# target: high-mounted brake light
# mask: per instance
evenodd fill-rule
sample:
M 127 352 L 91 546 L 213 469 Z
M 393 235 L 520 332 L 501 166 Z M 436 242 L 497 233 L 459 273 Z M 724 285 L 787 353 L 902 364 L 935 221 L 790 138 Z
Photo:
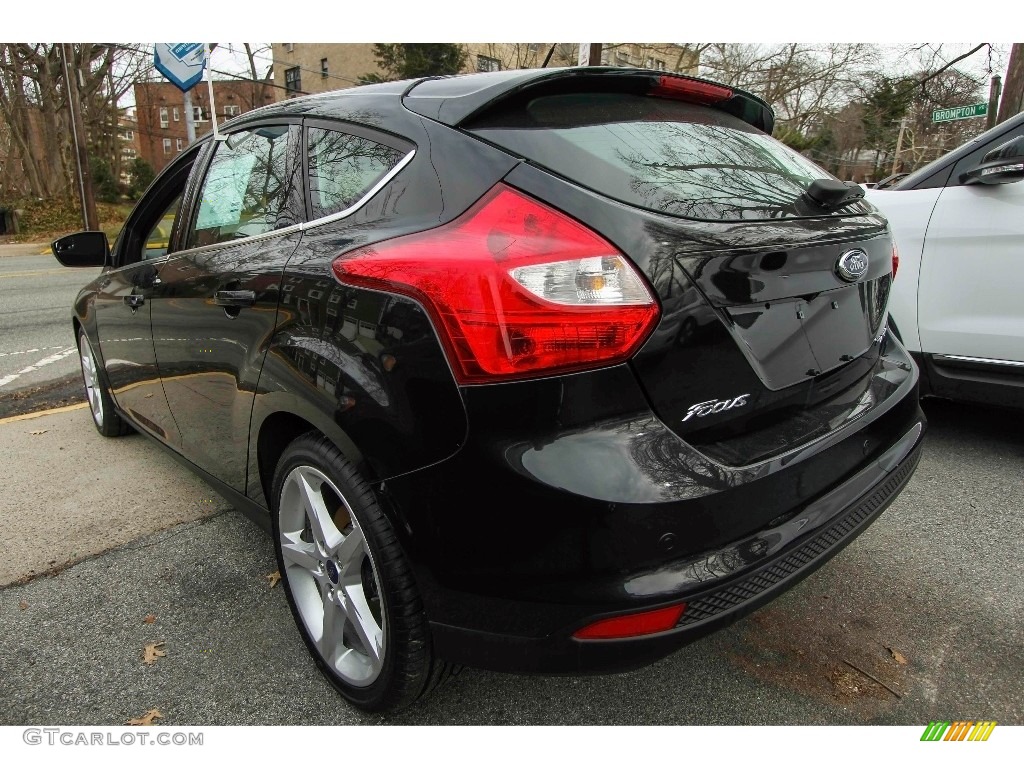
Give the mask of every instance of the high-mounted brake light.
M 403 236 L 342 254 L 332 263 L 336 277 L 345 284 L 410 296 L 422 304 L 433 319 L 458 382 L 465 384 L 491 382 L 579 370 L 626 361 L 640 346 L 657 322 L 659 308 L 644 281 L 627 259 L 599 235 L 569 217 L 501 183 L 458 219 L 426 232 Z
M 579 639 L 610 639 L 634 637 L 666 631 L 675 627 L 686 608 L 686 603 L 680 604 L 659 609 L 599 620 L 576 631 L 572 637 Z
M 895 278 L 898 270 L 900 258 L 897 246 L 894 241 L 892 248 L 892 279 Z
M 658 84 L 648 92 L 649 95 L 682 100 L 700 104 L 713 104 L 733 97 L 733 90 L 727 87 L 686 78 L 665 75 L 658 77 Z

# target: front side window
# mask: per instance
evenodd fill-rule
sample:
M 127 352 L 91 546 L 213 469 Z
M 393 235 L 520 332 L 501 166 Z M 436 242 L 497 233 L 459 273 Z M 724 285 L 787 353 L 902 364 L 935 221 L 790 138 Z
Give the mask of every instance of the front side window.
M 357 202 L 371 187 L 400 161 L 404 153 L 389 146 L 339 131 L 310 128 L 307 137 L 309 161 L 310 192 L 312 203 L 312 218 L 316 219 L 342 211 Z
M 174 200 L 163 212 L 160 217 L 150 228 L 143 241 L 142 259 L 146 260 L 160 258 L 167 254 L 169 243 L 175 220 L 180 206 L 181 198 L 180 193 Z
M 226 140 L 218 142 L 200 192 L 199 208 L 187 240 L 187 248 L 221 243 L 262 234 L 296 223 L 290 210 L 289 198 L 294 185 L 288 176 L 291 165 L 289 154 L 291 129 L 287 126 L 267 126 L 231 134 Z

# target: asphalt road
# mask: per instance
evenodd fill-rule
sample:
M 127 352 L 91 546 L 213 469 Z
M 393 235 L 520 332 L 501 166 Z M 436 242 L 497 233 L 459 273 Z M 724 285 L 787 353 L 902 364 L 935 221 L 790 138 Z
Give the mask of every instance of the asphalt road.
M 0 373 L 0 393 L 31 386 L 77 372 L 79 366 L 71 324 L 72 304 L 81 287 L 99 273 L 99 269 L 72 269 L 61 267 L 51 254 L 41 255 L 42 246 L 0 245 Z
M 10 505 L 0 506 L 0 554 L 20 564 L 0 579 L 0 660 L 0 724 L 119 724 L 156 706 L 166 717 L 160 724 L 516 723 L 547 724 L 924 724 L 933 719 L 995 719 L 1001 724 L 1024 724 L 1024 567 L 1019 553 L 1024 527 L 1024 418 L 995 411 L 931 402 L 925 405 L 932 424 L 920 466 L 904 493 L 868 531 L 822 569 L 787 594 L 746 619 L 641 671 L 605 677 L 524 677 L 468 669 L 429 699 L 388 719 L 361 715 L 322 682 L 295 630 L 280 585 L 271 589 L 265 576 L 277 568 L 269 538 L 138 435 L 111 442 L 96 437 L 83 410 L 0 424 L 0 444 L 13 447 L 0 471 Z M 143 645 L 162 641 L 167 655 L 151 666 L 142 664 Z M 42 458 L 64 450 L 66 472 Z M 29 564 L 58 572 L 27 580 Z

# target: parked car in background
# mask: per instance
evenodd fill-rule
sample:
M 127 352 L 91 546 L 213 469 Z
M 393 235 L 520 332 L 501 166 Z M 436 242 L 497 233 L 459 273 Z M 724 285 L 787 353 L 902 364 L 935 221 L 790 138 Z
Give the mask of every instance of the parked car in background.
M 76 299 L 73 319 L 93 421 L 104 436 L 134 428 L 161 443 L 273 534 L 285 592 L 301 635 L 321 671 L 351 703 L 368 710 L 396 710 L 430 691 L 456 664 L 519 672 L 619 671 L 655 660 L 763 605 L 827 561 L 875 520 L 907 483 L 918 461 L 925 424 L 918 401 L 916 367 L 884 323 L 895 266 L 887 222 L 863 196 L 772 138 L 773 112 L 754 95 L 703 80 L 638 69 L 575 68 L 512 71 L 382 84 L 284 101 L 246 114 L 190 148 L 160 175 L 132 213 L 111 254 L 102 233 L 79 233 L 54 242 L 54 254 L 66 266 L 104 266 Z M 175 218 L 167 243 L 158 230 L 167 215 Z
M 889 308 L 893 328 L 920 365 L 922 394 L 1024 409 L 1024 114 L 1020 114 L 984 133 L 959 148 L 897 182 L 891 189 L 868 191 L 868 198 L 888 217 L 900 254 L 899 278 L 894 283 Z

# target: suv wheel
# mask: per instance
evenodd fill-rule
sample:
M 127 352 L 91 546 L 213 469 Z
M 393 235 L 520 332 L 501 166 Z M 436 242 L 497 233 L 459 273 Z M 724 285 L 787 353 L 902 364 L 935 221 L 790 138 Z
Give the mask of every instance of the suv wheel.
M 449 666 L 433 658 L 427 622 L 410 567 L 391 526 L 382 513 L 372 490 L 337 448 L 319 433 L 308 433 L 288 445 L 275 471 L 272 495 L 274 538 L 277 557 L 289 604 L 301 634 L 320 670 L 343 696 L 358 707 L 370 711 L 392 711 L 407 706 L 447 676 Z

